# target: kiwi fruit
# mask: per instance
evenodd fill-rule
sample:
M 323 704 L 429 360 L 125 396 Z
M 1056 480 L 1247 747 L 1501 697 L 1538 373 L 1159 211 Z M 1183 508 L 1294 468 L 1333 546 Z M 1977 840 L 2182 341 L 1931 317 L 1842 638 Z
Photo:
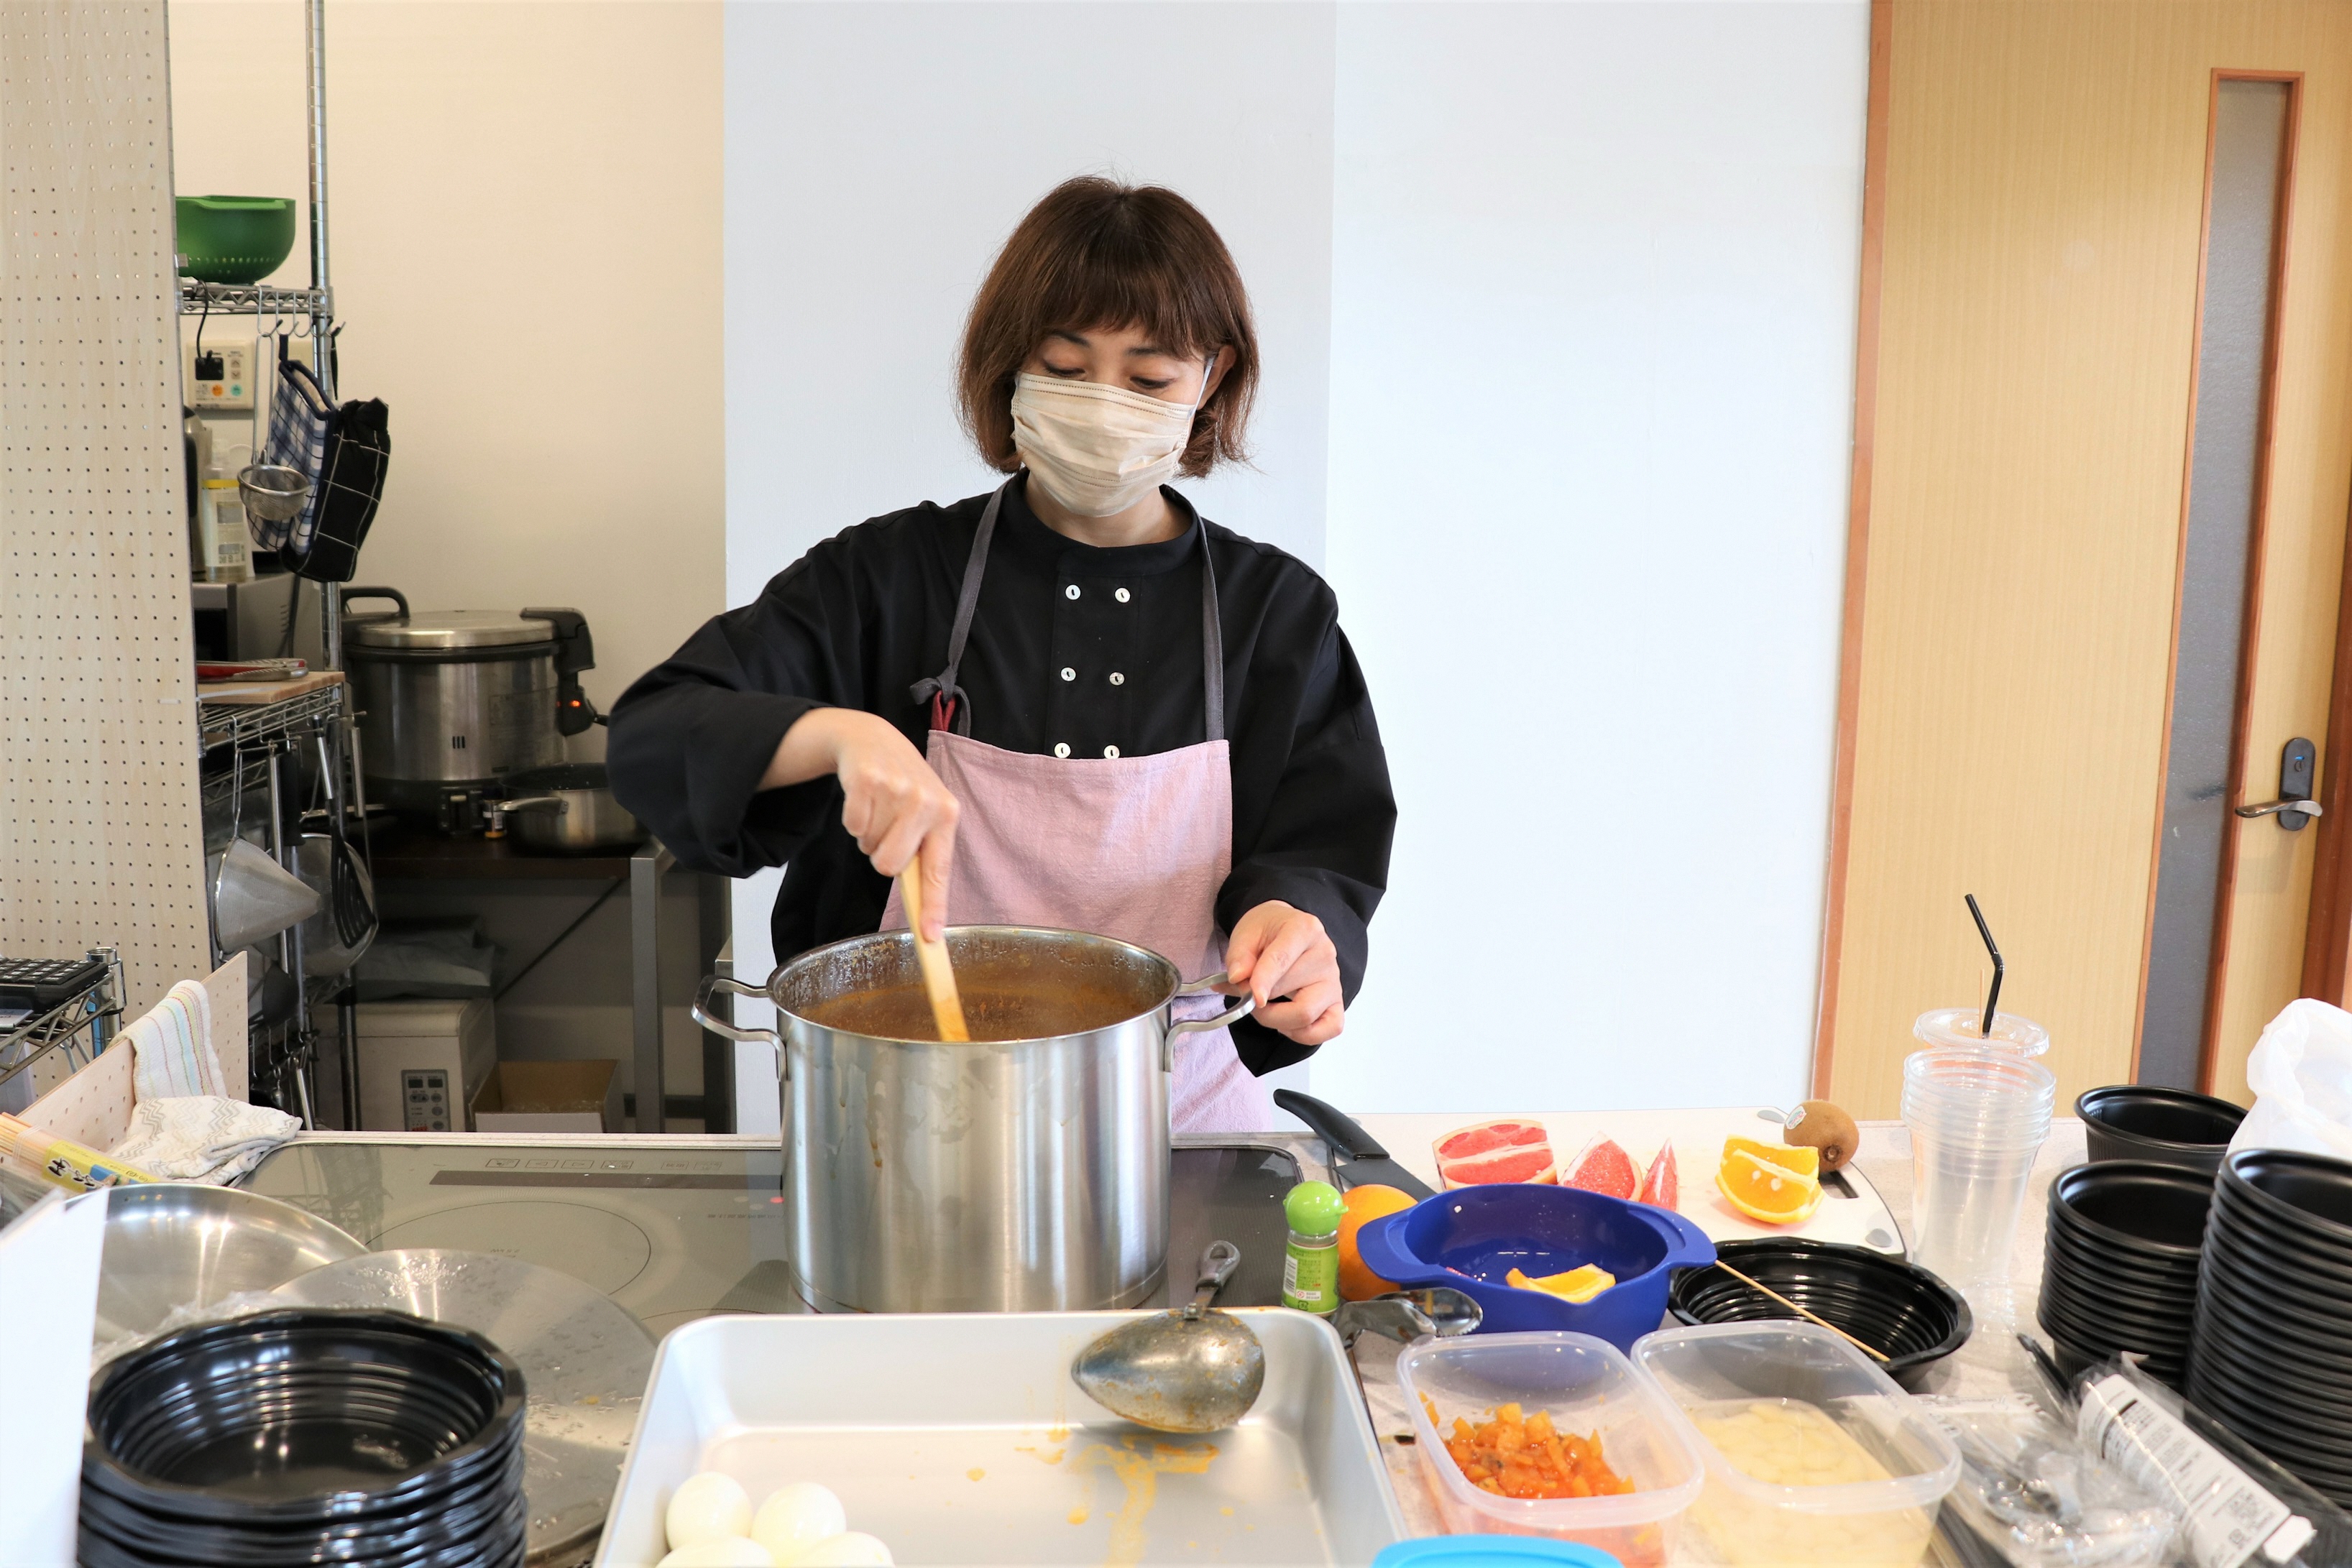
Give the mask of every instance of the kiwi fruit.
M 1858 1142 L 1858 1129 L 1853 1117 L 1839 1105 L 1825 1100 L 1807 1100 L 1795 1108 L 1783 1124 L 1783 1141 L 1791 1146 L 1809 1146 L 1817 1149 L 1822 1171 L 1834 1171 L 1843 1166 L 1853 1156 Z

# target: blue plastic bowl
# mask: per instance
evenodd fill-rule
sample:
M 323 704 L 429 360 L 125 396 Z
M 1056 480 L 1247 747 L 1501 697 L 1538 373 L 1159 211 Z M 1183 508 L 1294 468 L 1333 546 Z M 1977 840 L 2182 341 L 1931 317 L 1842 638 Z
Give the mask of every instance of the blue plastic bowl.
M 1367 1270 L 1405 1289 L 1444 1284 L 1463 1290 L 1478 1301 L 1485 1314 L 1479 1333 L 1567 1331 L 1591 1334 L 1623 1350 L 1662 1324 L 1673 1270 L 1713 1263 L 1715 1246 L 1696 1225 L 1673 1211 L 1564 1186 L 1494 1183 L 1437 1194 L 1403 1211 L 1369 1222 L 1358 1233 L 1360 1251 Z M 1545 1291 L 1512 1287 L 1505 1281 L 1513 1268 L 1537 1278 L 1591 1263 L 1612 1273 L 1619 1282 L 1590 1301 L 1579 1304 Z

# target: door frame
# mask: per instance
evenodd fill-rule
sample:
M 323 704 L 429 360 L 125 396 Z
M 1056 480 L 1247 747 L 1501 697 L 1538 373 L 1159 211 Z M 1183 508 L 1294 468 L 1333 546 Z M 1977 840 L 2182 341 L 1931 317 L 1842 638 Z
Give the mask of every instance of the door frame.
M 2275 230 L 2259 413 L 2259 428 L 2239 662 L 2234 688 L 2225 823 L 2214 910 L 2208 981 L 2198 1056 L 2198 1089 L 2210 1093 L 2213 1083 L 2218 1031 L 2225 993 L 2240 841 L 2244 830 L 2233 810 L 2242 803 L 2249 737 L 2247 722 L 2258 662 L 2278 392 L 2279 329 L 2285 298 L 2305 72 L 2214 68 L 2210 74 L 2198 271 L 2182 465 L 2171 623 L 2168 644 L 2163 724 L 2156 766 L 2156 812 L 2151 839 L 2142 947 L 2131 1044 L 2131 1079 L 2137 1082 L 2164 841 L 2165 810 L 2187 558 L 2203 342 L 2202 332 L 2211 230 L 2219 96 L 2224 81 L 2280 81 L 2289 88 L 2274 220 Z
M 1825 1098 L 1831 1091 L 1842 965 L 1864 652 L 1864 632 L 1877 395 L 1894 0 L 1870 0 L 1864 166 L 1857 314 L 1853 434 L 1830 825 L 1811 1092 Z

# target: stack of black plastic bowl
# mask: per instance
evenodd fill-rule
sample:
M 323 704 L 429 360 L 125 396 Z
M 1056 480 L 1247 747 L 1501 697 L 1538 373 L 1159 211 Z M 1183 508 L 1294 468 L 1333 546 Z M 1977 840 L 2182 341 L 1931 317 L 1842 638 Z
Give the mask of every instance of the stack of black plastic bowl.
M 84 1457 L 79 1556 L 84 1568 L 144 1568 L 161 1564 L 264 1568 L 329 1562 L 365 1568 L 511 1568 L 524 1560 L 527 1519 L 522 1487 L 523 1376 L 516 1364 L 482 1337 L 393 1312 L 300 1310 L 215 1322 L 168 1336 L 109 1365 L 93 1383 Z
M 1960 1348 L 1973 1333 L 1973 1316 L 1964 1298 L 1931 1271 L 1872 1249 L 1799 1238 L 1771 1238 L 1719 1243 L 1719 1260 L 1887 1356 L 1885 1370 L 1906 1386 L 1919 1386 L 1930 1368 Z M 1698 1324 L 1793 1319 L 1797 1314 L 1721 1269 L 1711 1265 L 1677 1270 L 1669 1288 L 1668 1312 L 1682 1323 Z
M 2218 1181 L 2212 1219 L 2207 1229 L 2198 1316 L 2187 1390 L 2191 1398 L 2264 1453 L 2339 1504 L 2352 1505 L 2352 1165 L 2318 1155 L 2260 1149 L 2241 1151 L 2226 1159 Z
M 2051 1186 L 2039 1318 L 2070 1372 L 2126 1351 L 2144 1355 L 2147 1371 L 2177 1388 L 2185 1375 L 2197 1301 L 2200 1252 L 2213 1191 L 2212 1177 L 2181 1166 L 2147 1162 L 2116 1161 L 2078 1166 L 2062 1173 Z
M 2210 1174 L 2216 1171 L 2246 1112 L 2242 1106 L 2210 1096 L 2154 1085 L 2114 1085 L 2086 1091 L 2076 1100 L 2076 1113 L 2084 1123 L 2088 1156 L 2093 1161 L 2138 1160 L 2177 1165 Z

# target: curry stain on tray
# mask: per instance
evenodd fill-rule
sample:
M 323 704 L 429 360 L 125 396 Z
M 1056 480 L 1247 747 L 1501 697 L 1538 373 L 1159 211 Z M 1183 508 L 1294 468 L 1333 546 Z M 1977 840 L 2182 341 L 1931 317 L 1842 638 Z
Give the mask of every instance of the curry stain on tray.
M 1118 1446 L 1097 1443 L 1079 1453 L 1076 1465 L 1103 1464 L 1119 1479 L 1125 1490 L 1125 1501 L 1112 1520 L 1106 1568 L 1141 1563 L 1147 1542 L 1146 1521 L 1157 1500 L 1158 1479 L 1161 1474 L 1204 1475 L 1221 1450 L 1214 1443 L 1186 1448 L 1155 1439 L 1146 1453 L 1138 1436 L 1122 1437 Z M 1083 1511 L 1073 1511 L 1071 1523 L 1084 1523 Z

